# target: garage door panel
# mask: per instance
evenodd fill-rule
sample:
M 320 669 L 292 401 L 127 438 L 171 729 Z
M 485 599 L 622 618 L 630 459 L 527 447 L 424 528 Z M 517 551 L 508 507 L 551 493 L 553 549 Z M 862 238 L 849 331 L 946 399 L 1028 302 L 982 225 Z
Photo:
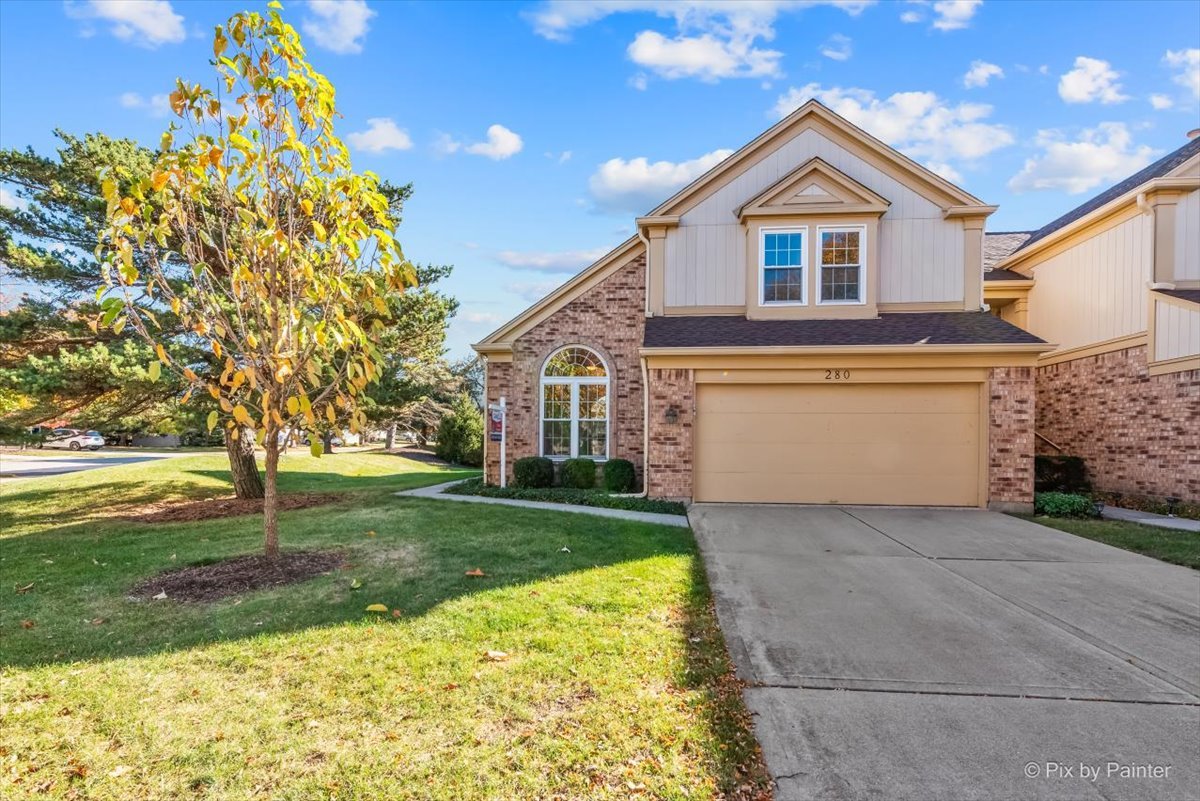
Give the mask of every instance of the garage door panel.
M 779 414 L 755 415 L 722 413 L 704 415 L 705 425 L 713 428 L 704 439 L 704 443 L 739 444 L 762 442 L 783 442 L 798 445 L 803 444 L 870 443 L 885 440 L 917 444 L 934 442 L 944 444 L 977 442 L 978 413 L 910 414 L 878 414 L 874 415 L 833 413 L 824 415 Z
M 695 440 L 695 499 L 702 501 L 972 506 L 978 504 L 981 431 L 978 384 L 840 385 L 812 384 L 725 385 L 701 384 L 698 389 Z

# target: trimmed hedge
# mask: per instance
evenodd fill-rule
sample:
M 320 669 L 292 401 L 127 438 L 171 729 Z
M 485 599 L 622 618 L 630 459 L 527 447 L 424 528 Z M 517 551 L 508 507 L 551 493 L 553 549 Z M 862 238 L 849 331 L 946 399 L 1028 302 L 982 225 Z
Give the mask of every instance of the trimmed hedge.
M 550 459 L 542 457 L 525 457 L 514 460 L 513 465 L 513 486 L 519 488 L 546 488 L 552 486 L 554 477 L 553 463 Z
M 1035 494 L 1034 506 L 1035 514 L 1067 518 L 1091 518 L 1096 516 L 1095 509 L 1092 499 L 1085 495 L 1057 492 L 1043 492 Z
M 560 475 L 560 483 L 564 488 L 585 489 L 591 489 L 595 487 L 596 481 L 596 462 L 588 458 L 574 458 L 566 460 L 562 463 Z
M 1057 455 L 1051 456 L 1035 456 L 1035 492 L 1051 492 L 1076 494 L 1089 492 L 1091 488 L 1085 463 L 1081 457 Z
M 468 395 L 464 394 L 457 398 L 450 412 L 443 417 L 439 423 L 435 452 L 437 456 L 447 462 L 477 467 L 483 464 L 483 426 L 482 413 Z
M 444 490 L 446 494 L 466 495 L 580 505 L 601 508 L 608 508 L 664 514 L 686 515 L 686 506 L 678 502 L 654 499 L 613 496 L 602 490 L 584 490 L 560 487 L 546 488 L 529 488 L 509 487 L 502 489 L 496 486 L 486 484 L 480 477 L 458 483 Z
M 609 492 L 626 493 L 633 491 L 636 480 L 636 475 L 633 463 L 625 459 L 612 459 L 605 463 L 603 470 L 604 486 Z

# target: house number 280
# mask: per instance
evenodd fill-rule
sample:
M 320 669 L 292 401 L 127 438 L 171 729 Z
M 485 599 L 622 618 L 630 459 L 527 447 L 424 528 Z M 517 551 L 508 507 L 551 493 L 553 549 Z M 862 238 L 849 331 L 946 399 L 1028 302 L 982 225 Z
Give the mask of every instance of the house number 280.
M 827 369 L 825 372 L 825 380 L 848 380 L 850 377 L 850 370 L 846 369 Z

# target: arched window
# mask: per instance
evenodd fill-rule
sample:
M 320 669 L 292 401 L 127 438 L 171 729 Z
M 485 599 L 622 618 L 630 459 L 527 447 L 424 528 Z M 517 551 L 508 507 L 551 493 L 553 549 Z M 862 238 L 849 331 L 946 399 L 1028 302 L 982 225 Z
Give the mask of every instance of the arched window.
M 609 373 L 602 358 L 592 350 L 578 346 L 569 346 L 556 351 L 546 361 L 541 374 L 541 455 L 554 458 L 583 457 L 603 459 L 608 457 L 608 413 Z

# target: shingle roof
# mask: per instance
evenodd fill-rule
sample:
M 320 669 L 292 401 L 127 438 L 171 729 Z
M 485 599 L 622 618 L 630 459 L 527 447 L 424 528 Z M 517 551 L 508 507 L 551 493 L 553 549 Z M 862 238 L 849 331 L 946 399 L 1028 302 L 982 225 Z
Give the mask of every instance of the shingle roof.
M 647 318 L 643 345 L 648 348 L 750 347 L 796 346 L 951 344 L 1040 344 L 1044 341 L 989 313 L 981 312 L 892 313 L 869 319 L 793 320 L 750 320 L 740 316 L 664 316 Z
M 1166 295 L 1194 303 L 1200 304 L 1200 289 L 1156 289 L 1153 291 Z
M 1031 236 L 1032 232 L 1025 231 L 1017 232 L 990 232 L 985 234 L 983 244 L 983 268 L 986 272 L 991 270 L 993 266 L 1018 248 Z
M 1028 276 L 1024 275 L 1015 271 L 1006 269 L 992 269 L 984 272 L 984 280 L 988 281 L 1033 280 Z
M 1200 152 L 1200 136 L 1191 140 L 1178 149 L 1115 185 L 1034 232 L 1017 250 L 1023 249 L 1038 241 L 1151 180 L 1166 175 L 1181 164 Z

